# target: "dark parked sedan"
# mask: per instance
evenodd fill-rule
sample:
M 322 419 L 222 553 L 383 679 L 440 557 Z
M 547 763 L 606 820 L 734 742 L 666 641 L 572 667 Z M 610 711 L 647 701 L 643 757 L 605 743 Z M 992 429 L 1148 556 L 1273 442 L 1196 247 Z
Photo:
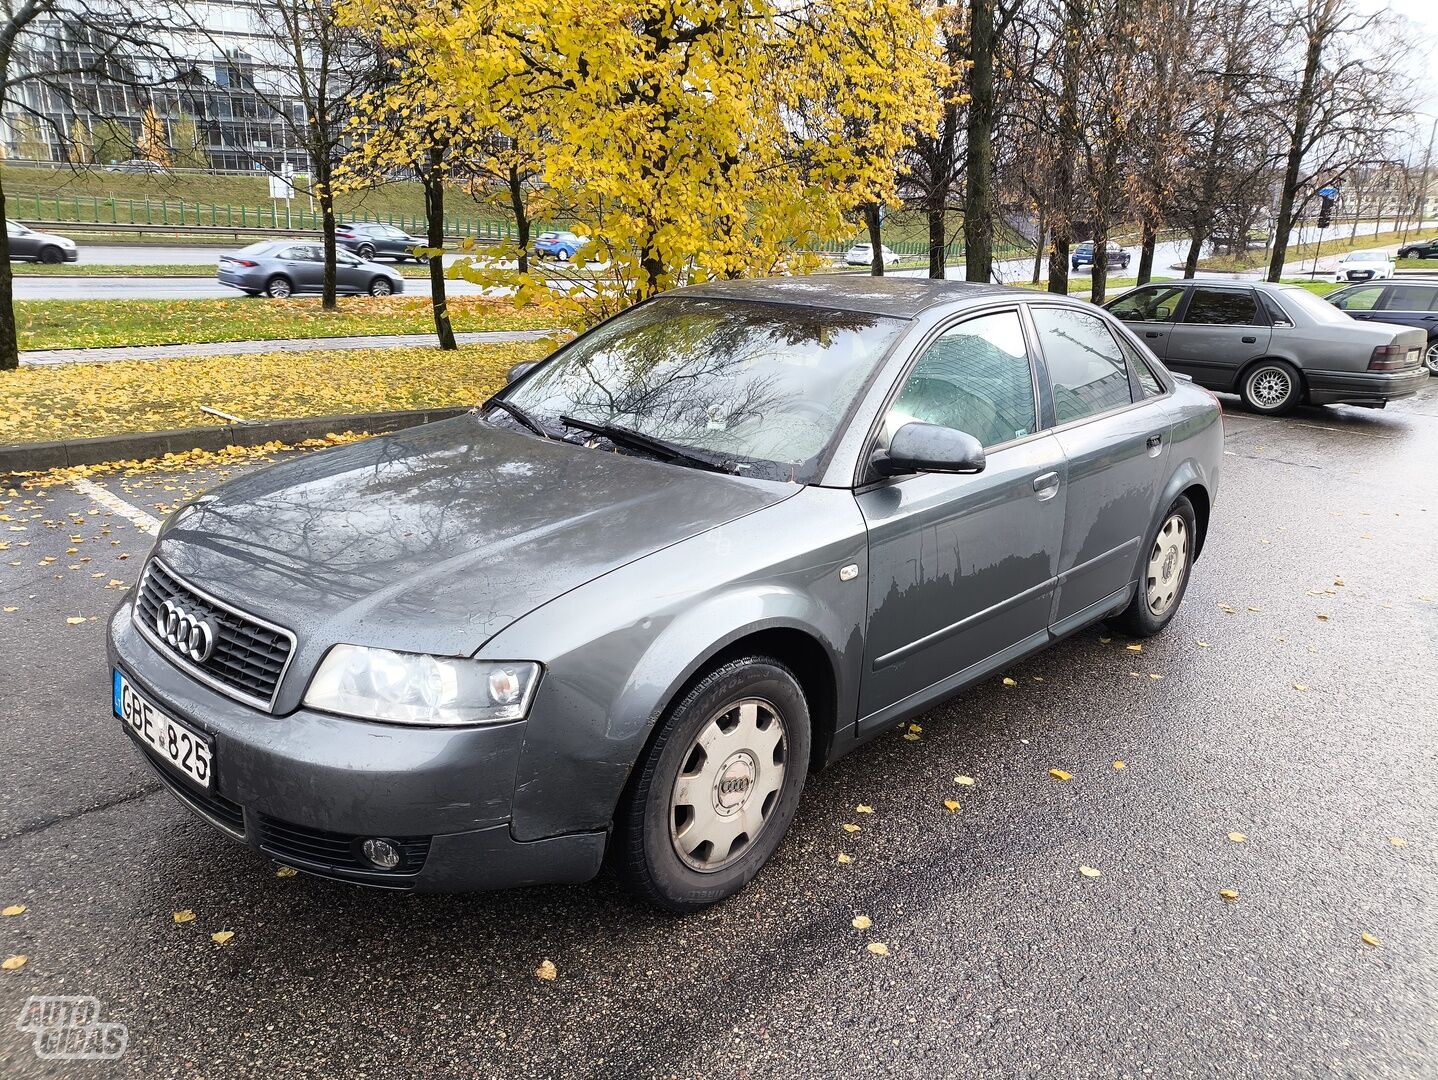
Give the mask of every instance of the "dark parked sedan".
M 1438 375 L 1438 281 L 1408 281 L 1358 285 L 1338 290 L 1324 299 L 1353 319 L 1416 327 L 1426 335 L 1425 364 L 1431 375 Z
M 297 294 L 321 292 L 323 288 L 324 252 L 322 245 L 308 241 L 287 240 L 259 242 L 230 255 L 222 255 L 218 262 L 217 281 L 253 296 L 262 294 L 281 299 Z M 384 296 L 403 292 L 404 280 L 393 268 L 362 260 L 346 251 L 336 250 L 336 286 L 339 293 Z
M 1261 283 L 1229 283 L 1182 281 L 1131 289 L 1105 306 L 1126 322 L 1171 369 L 1191 375 L 1199 384 L 1219 391 L 1239 393 L 1248 407 L 1260 413 L 1285 414 L 1301 404 L 1345 403 L 1381 409 L 1389 401 L 1415 394 L 1427 378 L 1422 362 L 1425 343 L 1423 332 L 1394 325 L 1362 325 L 1301 287 Z
M 418 262 L 426 262 L 427 258 L 413 254 L 416 248 L 428 248 L 428 241 L 424 238 L 414 236 L 395 226 L 376 223 L 351 222 L 338 224 L 336 228 L 336 243 L 366 261 L 381 257 L 401 261 L 412 259 Z
M 1438 258 L 1438 237 L 1409 243 L 1402 246 L 1398 249 L 1397 258 L 1416 258 L 1420 259 L 1433 258 Z
M 1220 411 L 1211 395 L 1172 375 L 1115 319 L 1070 299 L 963 283 L 809 278 L 699 285 L 651 299 L 589 331 L 538 365 L 520 365 L 509 386 L 480 409 L 449 420 L 290 461 L 215 489 L 168 519 L 134 589 L 108 625 L 114 711 L 164 785 L 204 820 L 269 857 L 318 875 L 391 888 L 462 889 L 587 880 L 608 851 L 635 892 L 675 911 L 701 908 L 739 891 L 777 849 L 791 821 L 808 773 L 960 690 L 1103 618 L 1140 637 L 1160 632 L 1177 610 L 1206 535 L 1222 454 Z
M 33 261 L 46 264 L 56 264 L 78 261 L 78 248 L 74 241 L 58 235 L 34 230 L 21 223 L 7 219 L 6 224 L 10 257 L 11 261 Z
M 1076 246 L 1071 253 L 1071 269 L 1075 271 L 1087 267 L 1091 269 L 1094 263 L 1094 245 L 1090 242 L 1083 242 Z M 1120 269 L 1127 269 L 1130 264 L 1131 256 L 1127 251 L 1110 243 L 1105 250 L 1106 265 L 1109 270 Z

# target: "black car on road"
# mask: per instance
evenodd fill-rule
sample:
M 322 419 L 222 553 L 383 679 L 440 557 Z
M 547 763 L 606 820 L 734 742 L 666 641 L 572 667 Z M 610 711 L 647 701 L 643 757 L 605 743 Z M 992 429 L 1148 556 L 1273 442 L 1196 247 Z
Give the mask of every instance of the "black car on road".
M 1429 373 L 1438 376 L 1438 281 L 1390 281 L 1388 282 L 1356 285 L 1341 289 L 1327 296 L 1327 301 L 1357 320 L 1410 326 L 1422 329 L 1427 336 L 1424 361 Z
M 425 248 L 429 247 L 427 239 L 414 236 L 395 226 L 378 223 L 352 222 L 336 225 L 336 243 L 364 260 L 371 260 L 382 257 L 400 261 L 413 258 L 416 262 L 426 262 L 427 258 L 413 254 L 416 248 Z
M 1429 258 L 1438 258 L 1438 237 L 1406 244 L 1398 249 L 1397 258 L 1401 259 L 1408 258 L 1424 259 Z

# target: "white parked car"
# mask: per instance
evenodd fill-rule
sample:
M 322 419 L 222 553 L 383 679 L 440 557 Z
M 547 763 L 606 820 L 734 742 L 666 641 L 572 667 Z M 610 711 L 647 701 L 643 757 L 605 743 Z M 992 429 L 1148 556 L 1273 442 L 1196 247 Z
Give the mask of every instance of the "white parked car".
M 1333 281 L 1340 283 L 1377 279 L 1392 278 L 1396 266 L 1390 255 L 1382 251 L 1354 251 L 1346 254 L 1339 258 L 1333 272 Z
M 846 265 L 853 266 L 872 266 L 873 252 L 872 245 L 867 242 L 859 242 L 849 249 L 844 258 Z M 890 266 L 896 264 L 901 257 L 889 249 L 886 245 L 881 245 L 881 254 L 884 266 Z

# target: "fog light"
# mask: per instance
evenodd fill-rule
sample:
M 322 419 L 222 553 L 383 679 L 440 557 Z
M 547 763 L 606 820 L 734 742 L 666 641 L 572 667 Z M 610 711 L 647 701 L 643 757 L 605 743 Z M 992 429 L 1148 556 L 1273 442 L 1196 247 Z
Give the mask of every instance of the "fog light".
M 364 841 L 362 847 L 363 855 L 371 864 L 380 869 L 389 870 L 396 868 L 401 862 L 401 852 L 395 843 L 389 840 L 381 838 L 371 838 Z

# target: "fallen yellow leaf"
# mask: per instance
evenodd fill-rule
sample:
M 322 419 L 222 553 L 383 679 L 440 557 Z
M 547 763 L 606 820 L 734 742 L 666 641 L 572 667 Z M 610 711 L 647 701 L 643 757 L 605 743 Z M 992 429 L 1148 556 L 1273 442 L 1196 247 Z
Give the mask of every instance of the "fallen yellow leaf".
M 65 622 L 69 625 L 77 625 L 82 624 L 87 621 L 85 617 L 68 617 Z
M 1235 901 L 1239 898 L 1239 894 L 1237 890 L 1229 889 L 1219 890 L 1219 894 L 1222 899 L 1230 902 Z
M 1078 868 L 1081 875 L 1088 878 L 1096 878 L 1101 876 L 1101 871 L 1095 868 L 1083 865 Z
M 1328 614 L 1323 614 L 1321 613 L 1316 615 L 1316 619 L 1320 621 L 1329 621 L 1330 617 Z
M 963 786 L 974 786 L 975 780 L 968 776 L 961 775 L 954 777 L 954 781 Z
M 960 804 L 954 800 L 945 800 L 944 805 L 951 813 L 957 812 L 960 808 Z
M 1394 836 L 1389 838 L 1390 844 L 1395 847 L 1403 847 L 1407 846 L 1407 841 L 1403 838 Z
M 1003 677 L 1002 684 L 1006 687 L 1014 687 L 1017 685 L 1016 680 L 1010 677 Z
M 1050 768 L 1049 775 L 1053 778 L 1061 782 L 1070 780 L 1073 775 L 1063 770 L 1055 768 Z
M 1309 689 L 1308 685 L 1300 683 L 1294 683 L 1293 686 L 1294 689 L 1301 692 L 1306 691 Z
M 837 864 L 842 865 L 849 865 L 852 861 L 850 856 L 842 852 L 837 855 Z
M 843 830 L 849 833 L 856 833 L 861 830 L 859 825 L 851 823 L 844 823 L 842 826 Z
M 904 734 L 903 738 L 907 741 L 920 741 L 920 735 L 913 732 L 909 732 Z
M 193 910 L 187 909 L 173 912 L 172 917 L 174 922 L 178 924 L 182 924 L 190 922 L 194 920 L 196 916 Z
M 216 932 L 211 935 L 212 940 L 217 944 L 223 945 L 232 939 L 235 936 L 233 931 L 224 930 Z
M 11 971 L 21 969 L 28 961 L 28 957 L 24 955 L 12 955 L 2 962 L 0 962 L 0 969 Z
M 864 930 L 869 929 L 872 925 L 871 919 L 865 915 L 858 915 L 852 921 L 852 926 L 858 930 Z
M 1210 647 L 1208 642 L 1201 640 L 1197 640 L 1196 644 L 1201 648 L 1206 648 Z
M 548 959 L 544 959 L 535 971 L 535 976 L 542 981 L 553 981 L 557 979 L 557 969 L 554 963 Z
M 1374 935 L 1368 932 L 1361 933 L 1361 940 L 1366 944 L 1373 947 L 1377 947 L 1381 944 L 1380 940 Z
M 1 913 L 6 917 L 13 917 L 23 914 L 28 910 L 26 906 L 21 904 L 15 904 L 5 907 Z
M 914 735 L 922 734 L 923 729 L 919 724 L 910 723 L 908 726 L 908 731 Z
M 880 942 L 871 942 L 866 946 L 867 951 L 875 955 L 883 956 L 887 956 L 889 952 L 887 945 Z
M 872 814 L 874 811 L 871 806 L 864 804 L 860 804 L 855 808 L 857 813 Z
M 1116 760 L 1111 764 L 1115 770 L 1122 770 L 1126 767 L 1126 763 L 1122 760 Z
M 1111 637 L 1105 637 L 1101 636 L 1098 641 L 1102 644 L 1106 644 L 1111 643 L 1112 639 Z
M 298 869 L 287 866 L 280 866 L 276 872 L 276 876 L 282 878 L 286 878 L 298 875 Z
M 1126 646 L 1127 651 L 1138 653 L 1142 652 L 1143 648 L 1142 644 L 1134 643 Z
M 1241 843 L 1246 841 L 1246 835 L 1240 832 L 1231 832 L 1227 835 L 1229 840 L 1235 843 Z
M 1162 674 L 1154 673 L 1149 673 L 1149 678 L 1156 681 L 1160 680 L 1164 677 Z
M 1260 608 L 1253 606 L 1249 606 L 1247 611 L 1254 613 L 1260 613 Z

